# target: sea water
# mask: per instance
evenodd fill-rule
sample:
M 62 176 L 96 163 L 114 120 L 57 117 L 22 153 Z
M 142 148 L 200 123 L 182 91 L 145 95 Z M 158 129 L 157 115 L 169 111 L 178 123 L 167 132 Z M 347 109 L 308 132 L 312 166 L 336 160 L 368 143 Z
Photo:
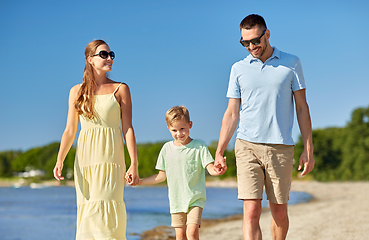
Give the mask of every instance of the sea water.
M 23 187 L 19 188 L 0 188 L 0 240 L 40 240 L 47 239 L 70 240 L 75 238 L 76 226 L 76 196 L 74 187 L 48 187 L 35 189 L 28 187 Z M 124 198 L 127 210 L 127 240 L 136 240 L 140 239 L 139 235 L 144 231 L 163 225 L 170 226 L 170 220 L 168 194 L 167 187 L 125 187 Z M 207 190 L 207 201 L 203 213 L 203 218 L 212 219 L 221 218 L 242 213 L 242 201 L 237 200 L 237 188 L 229 188 L 209 187 Z M 311 197 L 309 194 L 303 192 L 291 192 L 289 204 L 293 204 L 310 201 Z M 262 200 L 263 207 L 267 207 L 267 200 Z

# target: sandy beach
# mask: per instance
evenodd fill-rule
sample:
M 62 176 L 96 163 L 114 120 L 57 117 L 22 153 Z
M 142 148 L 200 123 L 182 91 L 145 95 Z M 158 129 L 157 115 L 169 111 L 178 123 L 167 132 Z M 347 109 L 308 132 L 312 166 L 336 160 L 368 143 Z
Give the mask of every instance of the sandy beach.
M 287 237 L 288 240 L 362 240 L 369 239 L 369 182 L 331 182 L 325 183 L 313 181 L 292 181 L 292 191 L 303 191 L 311 194 L 314 199 L 308 203 L 303 203 L 289 206 L 290 227 Z M 230 217 L 226 219 L 212 220 L 208 220 L 204 219 L 200 231 L 200 240 L 242 240 L 242 215 Z M 155 229 L 147 231 L 142 235 L 142 239 L 149 240 L 158 239 L 163 240 L 168 239 L 174 239 L 174 232 L 173 228 L 162 226 Z M 263 236 L 263 239 L 271 240 L 270 226 L 271 215 L 267 208 L 262 214 L 260 222 Z M 232 180 L 228 181 L 212 181 L 207 183 L 208 186 L 236 187 L 236 183 Z M 5 181 L 0 185 L 5 186 L 11 186 L 15 182 Z M 55 181 L 51 181 L 44 184 L 55 184 Z
M 312 181 L 293 181 L 291 191 L 303 191 L 312 194 L 314 198 L 312 202 L 293 205 L 289 206 L 290 228 L 286 239 L 295 240 L 360 240 L 369 239 L 369 182 L 338 182 L 324 183 Z M 205 225 L 200 231 L 200 239 L 203 240 L 242 240 L 242 219 L 237 219 Z M 263 239 L 272 239 L 270 228 L 271 215 L 269 211 L 262 212 L 260 223 L 262 229 Z

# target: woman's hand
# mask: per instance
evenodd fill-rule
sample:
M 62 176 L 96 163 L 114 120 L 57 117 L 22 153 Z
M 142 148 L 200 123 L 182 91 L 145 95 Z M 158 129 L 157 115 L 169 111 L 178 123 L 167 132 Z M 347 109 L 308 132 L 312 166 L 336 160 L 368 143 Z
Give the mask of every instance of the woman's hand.
M 136 186 L 139 182 L 140 178 L 139 180 L 138 167 L 132 166 L 131 166 L 128 170 L 125 176 L 125 178 L 128 184 L 132 186 Z
M 58 161 L 57 162 L 55 166 L 53 171 L 54 175 L 54 177 L 57 179 L 55 180 L 61 181 L 59 180 L 64 180 L 64 177 L 61 176 L 61 174 L 63 167 L 63 163 Z

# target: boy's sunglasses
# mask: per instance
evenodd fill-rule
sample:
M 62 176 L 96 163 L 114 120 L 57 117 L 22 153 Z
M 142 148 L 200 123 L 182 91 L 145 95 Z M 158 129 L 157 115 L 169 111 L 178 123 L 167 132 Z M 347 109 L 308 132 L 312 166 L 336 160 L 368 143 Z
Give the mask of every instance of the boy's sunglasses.
M 108 57 L 109 55 L 112 60 L 115 58 L 115 53 L 113 51 L 109 52 L 108 52 L 104 50 L 102 52 L 101 50 L 98 54 L 92 55 L 94 56 L 99 56 L 103 59 L 107 59 Z
M 245 47 L 249 47 L 250 43 L 255 44 L 253 45 L 257 45 L 260 44 L 262 36 L 264 35 L 267 29 L 265 29 L 261 35 L 260 37 L 249 40 L 244 40 L 243 41 L 242 36 L 240 40 L 241 45 Z

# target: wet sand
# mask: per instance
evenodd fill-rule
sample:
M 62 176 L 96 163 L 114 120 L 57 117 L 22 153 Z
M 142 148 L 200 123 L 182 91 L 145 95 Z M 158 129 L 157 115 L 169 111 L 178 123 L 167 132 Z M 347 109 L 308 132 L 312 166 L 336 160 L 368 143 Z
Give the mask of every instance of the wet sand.
M 324 183 L 312 181 L 293 181 L 291 191 L 303 191 L 311 194 L 315 198 L 311 202 L 298 204 L 289 206 L 290 228 L 286 239 L 295 240 L 358 240 L 369 239 L 369 182 L 336 182 Z M 204 220 L 200 232 L 200 240 L 242 240 L 242 216 L 234 216 L 226 219 L 212 220 Z M 143 239 L 174 239 L 173 230 L 167 227 L 159 227 L 155 230 L 147 231 L 142 235 Z M 270 229 L 271 213 L 267 210 L 262 213 L 260 224 L 262 231 L 263 239 L 272 239 Z M 234 187 L 233 183 L 229 182 L 227 186 Z M 162 230 L 158 233 L 156 230 Z
M 290 226 L 287 239 L 294 240 L 358 240 L 369 239 L 369 182 L 337 182 L 323 183 L 311 181 L 293 181 L 291 191 L 303 191 L 313 195 L 314 200 L 308 203 L 303 203 L 289 206 L 289 212 Z M 235 220 L 211 225 L 201 229 L 200 235 L 200 239 L 205 240 L 215 240 L 219 239 L 242 240 L 242 220 Z M 263 239 L 272 239 L 270 229 L 271 213 L 268 211 L 262 213 L 260 223 L 263 235 Z

